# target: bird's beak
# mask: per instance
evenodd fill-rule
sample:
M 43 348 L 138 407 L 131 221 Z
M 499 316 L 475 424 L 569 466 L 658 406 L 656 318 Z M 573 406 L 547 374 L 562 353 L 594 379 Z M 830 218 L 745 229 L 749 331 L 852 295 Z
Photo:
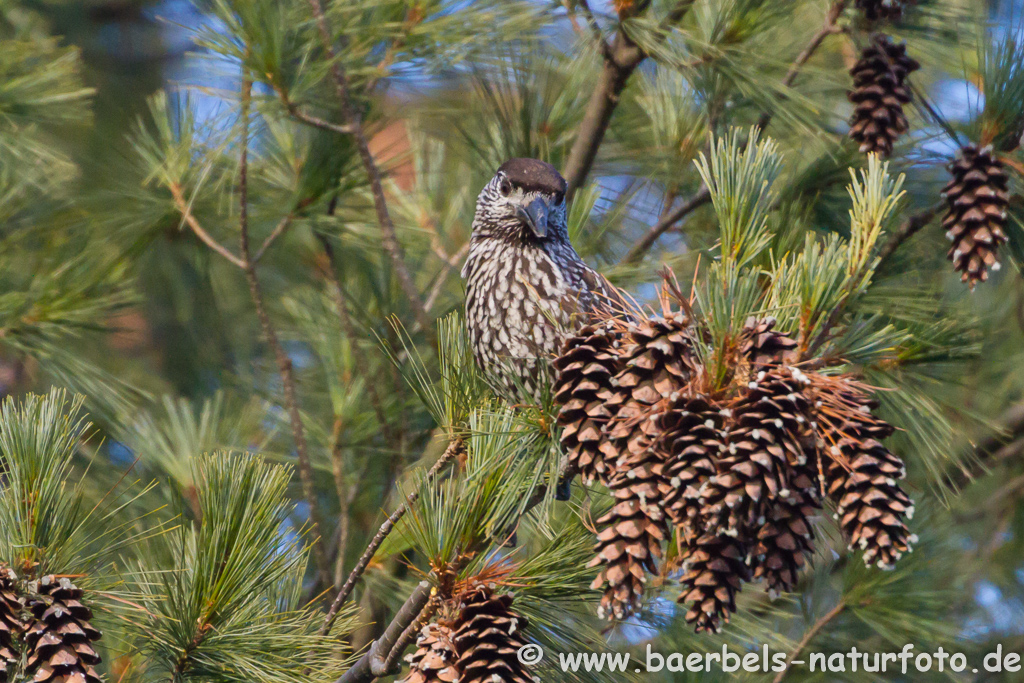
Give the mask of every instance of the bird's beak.
M 548 218 L 549 208 L 547 203 L 543 198 L 537 197 L 524 207 L 523 206 L 517 207 L 517 213 L 521 219 L 523 219 L 538 239 L 542 239 L 547 236 L 548 226 Z

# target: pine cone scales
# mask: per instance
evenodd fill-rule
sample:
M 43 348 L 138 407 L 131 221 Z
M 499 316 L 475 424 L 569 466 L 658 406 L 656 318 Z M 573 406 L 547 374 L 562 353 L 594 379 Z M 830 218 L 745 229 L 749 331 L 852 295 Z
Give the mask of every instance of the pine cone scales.
M 774 597 L 781 593 L 792 591 L 796 585 L 798 574 L 805 564 L 805 557 L 813 553 L 814 534 L 808 518 L 819 508 L 815 478 L 804 469 L 792 481 L 792 496 L 775 501 L 765 523 L 758 531 L 756 540 L 751 549 L 752 579 L 764 579 L 766 590 Z
M 461 678 L 455 665 L 457 657 L 453 640 L 453 630 L 444 624 L 428 623 L 422 629 L 416 641 L 417 648 L 415 652 L 405 657 L 411 669 L 408 675 L 401 679 L 402 683 L 456 683 Z
M 980 149 L 972 144 L 961 148 L 958 158 L 948 166 L 953 177 L 943 190 L 949 207 L 941 225 L 952 244 L 946 257 L 953 262 L 955 270 L 962 273 L 961 279 L 973 289 L 976 284 L 987 280 L 989 270 L 998 270 L 1000 266 L 997 255 L 998 247 L 1007 241 L 1005 230 L 1009 197 L 1007 176 L 1002 162 L 994 156 L 991 146 Z
M 30 652 L 25 672 L 32 676 L 33 683 L 100 683 L 100 677 L 93 667 L 101 661 L 92 644 L 102 636 L 89 622 L 91 610 L 80 602 L 83 592 L 68 579 L 49 575 L 29 584 L 32 594 L 28 606 L 34 618 L 27 632 L 25 640 Z
M 910 128 L 902 107 L 912 100 L 910 91 L 906 84 L 907 75 L 921 67 L 918 63 L 906 55 L 906 46 L 893 44 L 886 36 L 875 36 L 874 42 L 862 51 L 861 57 L 851 70 L 854 86 L 848 97 L 855 107 L 850 123 L 849 136 L 860 144 L 859 150 L 864 153 L 876 153 L 883 157 L 891 155 L 895 140 Z
M 13 570 L 4 565 L 0 564 L 0 683 L 8 683 L 20 658 L 18 650 L 25 626 L 21 619 L 21 612 L 23 607 L 15 591 L 17 577 Z
M 604 427 L 613 414 L 605 402 L 612 388 L 612 381 L 621 364 L 618 352 L 619 336 L 609 323 L 599 325 L 588 325 L 565 341 L 561 354 L 553 363 L 557 373 L 554 388 L 555 399 L 561 406 L 557 420 L 563 426 L 561 444 L 573 467 L 588 485 L 595 479 L 605 481 L 608 468 L 600 449 L 604 436 Z
M 797 341 L 786 334 L 775 329 L 777 321 L 773 316 L 762 318 L 749 317 L 745 323 L 739 350 L 741 354 L 747 358 L 757 367 L 791 360 L 797 346 Z
M 663 501 L 663 508 L 673 524 L 679 528 L 678 539 L 682 542 L 691 542 L 702 532 L 700 515 L 703 507 L 700 501 L 700 488 L 715 472 L 715 463 L 723 449 L 721 431 L 724 416 L 721 411 L 705 398 L 699 397 L 676 400 L 667 411 L 659 416 L 659 426 L 663 433 L 658 445 L 667 453 L 668 461 L 664 469 L 664 475 L 669 483 Z
M 456 667 L 461 674 L 460 683 L 492 683 L 499 680 L 505 683 L 533 683 L 533 678 L 518 659 L 517 653 L 526 643 L 521 634 L 528 622 L 511 610 L 513 597 L 509 594 L 495 596 L 489 588 L 481 586 L 470 592 L 464 597 L 460 612 L 455 624 L 453 641 L 459 654 Z
M 759 372 L 751 382 L 747 393 L 733 410 L 732 423 L 728 430 L 724 457 L 719 460 L 716 475 L 709 480 L 701 493 L 701 503 L 711 525 L 730 535 L 748 538 L 749 532 L 764 523 L 774 500 L 789 497 L 793 484 L 790 473 L 794 467 L 801 467 L 808 461 L 798 437 L 805 429 L 808 402 L 803 392 L 804 375 L 798 370 L 782 366 Z
M 693 623 L 697 632 L 706 631 L 717 633 L 723 623 L 728 623 L 730 614 L 736 611 L 735 595 L 740 591 L 743 581 L 750 580 L 746 563 L 747 549 L 739 540 L 723 534 L 706 533 L 695 541 L 684 560 L 684 574 L 681 581 L 685 589 L 678 599 L 679 603 L 692 603 L 685 617 L 688 623 Z

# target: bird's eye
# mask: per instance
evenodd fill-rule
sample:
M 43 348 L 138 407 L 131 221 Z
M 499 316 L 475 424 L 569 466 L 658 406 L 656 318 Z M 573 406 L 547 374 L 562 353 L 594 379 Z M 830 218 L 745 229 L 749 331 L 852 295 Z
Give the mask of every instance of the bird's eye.
M 499 190 L 503 197 L 508 197 L 512 192 L 512 186 L 511 182 L 507 179 L 503 179 L 499 185 Z

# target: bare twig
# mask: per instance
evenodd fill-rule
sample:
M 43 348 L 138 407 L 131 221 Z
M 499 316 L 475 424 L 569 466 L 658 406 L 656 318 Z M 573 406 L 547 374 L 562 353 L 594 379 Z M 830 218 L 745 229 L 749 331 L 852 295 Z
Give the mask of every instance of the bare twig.
M 381 670 L 383 675 L 395 673 L 400 669 L 399 660 L 405 650 L 416 638 L 426 624 L 435 614 L 441 603 L 435 592 L 431 599 L 414 621 L 408 625 L 394 645 L 384 661 Z
M 646 59 L 647 55 L 621 28 L 608 45 L 602 37 L 600 43 L 604 64 L 597 86 L 592 94 L 565 166 L 564 173 L 568 186 L 567 196 L 571 197 L 584 182 L 591 169 L 613 114 L 630 77 L 637 67 Z M 679 0 L 661 25 L 663 36 L 671 26 L 681 20 L 695 0 Z
M 693 211 L 707 203 L 711 198 L 708 188 L 702 184 L 697 192 L 688 200 L 661 218 L 633 247 L 622 260 L 623 263 L 632 263 L 640 260 L 653 246 L 662 235 Z M 807 45 L 795 59 L 787 73 L 780 82 L 787 87 L 791 86 L 803 67 L 820 47 L 826 37 L 842 31 L 836 24 L 849 0 L 837 0 L 829 10 L 824 25 L 811 39 Z M 773 114 L 769 112 L 763 112 L 759 119 L 757 127 L 763 131 L 771 121 Z
M 935 216 L 945 208 L 945 202 L 941 202 L 907 218 L 897 231 L 892 234 L 888 241 L 884 244 L 879 253 L 878 269 L 896 252 L 900 246 L 932 221 Z
M 211 249 L 239 268 L 246 268 L 245 260 L 237 256 L 214 239 L 201 225 L 191 212 L 190 204 L 184 196 L 182 187 L 176 183 L 170 183 L 168 187 L 176 206 L 184 221 L 198 238 Z
M 396 230 L 389 211 L 384 193 L 380 171 L 370 151 L 360 115 L 352 101 L 347 77 L 343 64 L 336 57 L 327 20 L 320 0 L 309 0 L 321 37 L 323 48 L 331 64 L 331 70 L 346 126 L 350 127 L 365 171 L 369 179 L 384 250 L 388 254 L 402 290 L 406 297 L 418 324 L 425 334 L 430 335 L 433 328 L 419 292 L 405 262 L 404 251 L 397 238 Z
M 837 605 L 831 610 L 817 621 L 805 634 L 789 655 L 786 662 L 791 662 L 798 657 L 814 637 L 828 624 L 842 613 L 847 607 L 846 603 L 844 599 L 840 599 Z M 779 672 L 773 680 L 773 683 L 781 683 L 786 677 L 789 671 L 796 667 L 788 666 Z
M 990 465 L 1004 463 L 1015 458 L 1024 460 L 1024 401 L 1013 406 L 1004 413 L 1000 420 L 1000 428 L 974 447 L 974 458 L 969 467 L 962 465 L 955 468 L 946 475 L 944 483 L 956 489 L 962 488 L 975 479 L 986 474 Z
M 315 541 L 313 551 L 321 581 L 330 586 L 330 576 L 321 532 L 323 528 L 315 492 L 312 468 L 308 456 L 303 424 L 299 410 L 294 373 L 291 360 L 285 351 L 269 318 L 256 269 L 256 265 L 250 254 L 248 219 L 248 122 L 252 82 L 247 78 L 243 80 L 242 101 L 242 140 L 239 176 L 239 196 L 240 212 L 239 217 L 242 264 L 263 333 L 274 354 L 283 386 L 285 402 L 291 425 L 296 451 L 300 478 L 304 495 L 309 506 Z
M 381 637 L 373 642 L 368 649 L 346 673 L 337 679 L 336 683 L 366 683 L 386 674 L 385 665 L 392 652 L 399 643 L 403 633 L 415 622 L 431 600 L 434 589 L 429 581 L 424 580 L 419 584 L 387 627 Z
M 321 634 L 327 633 L 331 627 L 340 609 L 354 589 L 355 585 L 366 569 L 375 553 L 400 519 L 405 515 L 408 510 L 419 498 L 419 491 L 414 491 L 407 496 L 406 500 L 387 518 L 371 541 L 348 577 L 338 594 L 335 598 L 320 630 Z M 463 442 L 460 438 L 451 441 L 445 451 L 428 472 L 423 484 L 428 486 L 446 464 L 463 451 Z
M 291 225 L 295 217 L 294 211 L 290 213 L 283 217 L 268 237 L 266 238 L 252 258 L 252 263 L 255 264 L 259 262 L 267 250 Z

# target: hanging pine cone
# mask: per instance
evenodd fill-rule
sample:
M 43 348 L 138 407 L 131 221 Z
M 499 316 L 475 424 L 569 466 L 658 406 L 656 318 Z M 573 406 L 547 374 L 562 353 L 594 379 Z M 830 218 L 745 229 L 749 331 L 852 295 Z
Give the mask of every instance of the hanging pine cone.
M 750 580 L 746 562 L 747 548 L 741 541 L 723 534 L 706 533 L 694 541 L 683 561 L 684 574 L 681 580 L 684 590 L 677 601 L 691 604 L 685 617 L 688 623 L 693 623 L 697 632 L 707 631 L 717 633 L 723 623 L 728 623 L 730 614 L 736 611 L 735 595 L 740 591 L 743 581 Z
M 0 683 L 8 683 L 20 659 L 19 650 L 25 627 L 21 617 L 23 606 L 17 595 L 16 588 L 17 577 L 14 571 L 5 565 L 0 564 Z
M 893 44 L 885 35 L 878 35 L 863 51 L 859 60 L 850 71 L 855 85 L 848 97 L 855 107 L 850 123 L 849 136 L 860 143 L 860 152 L 875 153 L 887 158 L 892 152 L 895 140 L 910 128 L 902 107 L 911 101 L 911 93 L 906 84 L 907 75 L 921 67 L 918 63 L 906 55 L 906 46 Z
M 81 603 L 82 591 L 68 579 L 48 575 L 28 585 L 32 595 L 29 600 L 28 607 L 34 619 L 27 632 L 25 640 L 29 651 L 26 673 L 31 675 L 34 683 L 100 683 L 100 677 L 93 667 L 101 661 L 92 644 L 102 636 L 89 622 L 92 616 L 91 610 Z
M 605 426 L 613 414 L 606 402 L 613 388 L 612 379 L 622 369 L 618 350 L 620 333 L 608 322 L 586 326 L 564 342 L 561 355 L 552 362 L 557 372 L 553 389 L 555 400 L 561 406 L 557 420 L 563 426 L 561 444 L 572 466 L 589 486 L 595 478 L 606 483 L 607 464 L 600 450 Z
M 954 179 L 943 189 L 949 208 L 941 224 L 952 244 L 946 257 L 953 262 L 955 270 L 962 273 L 961 279 L 973 289 L 977 282 L 987 280 L 989 270 L 998 270 L 1000 266 L 997 256 L 998 247 L 1007 241 L 1005 230 L 1009 197 L 1007 176 L 1002 162 L 994 156 L 991 145 L 980 149 L 974 145 L 967 145 L 961 149 L 957 159 L 948 166 Z
M 411 671 L 402 679 L 400 683 L 454 683 L 460 680 L 460 675 L 455 665 L 457 657 L 453 640 L 453 631 L 449 626 L 438 623 L 428 623 L 422 629 L 416 641 L 417 648 L 415 652 L 406 656 L 405 660 L 409 663 Z
M 902 14 L 904 9 L 904 0 L 857 0 L 856 6 L 862 11 L 866 19 L 870 21 L 875 21 L 880 19 L 892 21 L 897 21 L 902 18 Z
M 766 590 L 774 597 L 784 592 L 791 592 L 796 585 L 797 575 L 806 563 L 804 558 L 813 554 L 814 533 L 808 519 L 819 507 L 816 480 L 810 467 L 803 467 L 791 479 L 791 495 L 778 500 L 773 504 L 765 522 L 757 532 L 756 541 L 752 544 L 750 561 L 753 580 L 764 579 Z
M 810 405 L 804 393 L 805 375 L 797 369 L 786 366 L 775 366 L 760 371 L 752 378 L 747 391 L 732 410 L 732 418 L 726 438 L 726 450 L 717 464 L 717 473 L 708 481 L 701 494 L 701 504 L 711 526 L 747 542 L 765 520 L 774 501 L 789 497 L 793 487 L 792 474 L 795 468 L 804 467 L 808 461 L 800 441 L 807 428 L 806 413 Z
M 509 594 L 494 595 L 492 590 L 484 586 L 478 586 L 463 596 L 459 614 L 454 627 L 454 645 L 459 654 L 456 667 L 461 674 L 460 683 L 492 683 L 497 680 L 506 683 L 534 683 L 533 679 L 516 655 L 526 643 L 521 633 L 527 626 L 527 620 L 512 611 L 513 596 Z
M 700 487 L 715 473 L 716 463 L 723 447 L 721 434 L 724 418 L 722 411 L 704 396 L 678 398 L 658 419 L 662 434 L 658 446 L 666 453 L 667 463 L 664 469 L 664 475 L 669 484 L 663 499 L 663 508 L 677 529 L 677 540 L 681 545 L 690 543 L 702 533 Z
M 820 400 L 829 407 L 828 418 L 820 416 L 817 422 L 822 442 L 822 468 L 826 493 L 836 504 L 839 524 L 852 549 L 861 549 L 866 566 L 875 565 L 883 569 L 892 569 L 899 558 L 917 539 L 909 530 L 905 521 L 912 518 L 914 510 L 912 502 L 897 482 L 905 476 L 905 464 L 882 444 L 882 440 L 893 432 L 892 426 L 870 414 L 877 405 L 860 391 L 850 390 L 821 394 Z

